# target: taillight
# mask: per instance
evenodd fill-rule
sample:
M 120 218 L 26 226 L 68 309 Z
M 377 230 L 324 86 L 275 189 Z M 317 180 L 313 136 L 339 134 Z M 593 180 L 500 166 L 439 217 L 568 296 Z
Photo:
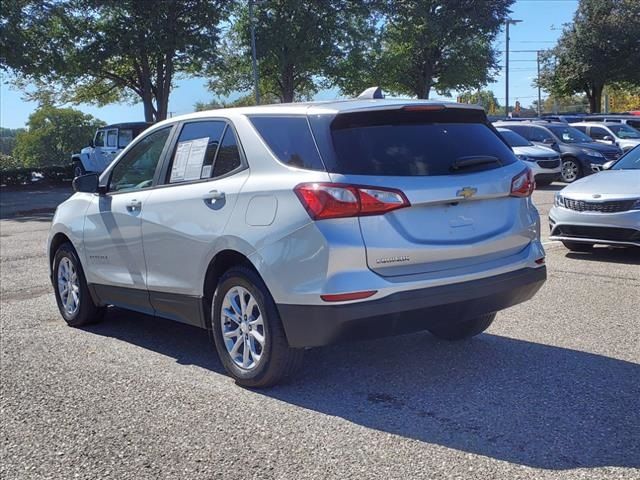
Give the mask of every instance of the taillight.
M 404 193 L 396 189 L 333 183 L 305 183 L 295 187 L 294 191 L 313 220 L 383 214 L 394 210 L 409 206 L 410 204 Z
M 533 173 L 531 169 L 527 168 L 519 174 L 514 177 L 511 182 L 511 190 L 510 195 L 516 197 L 527 197 L 531 195 L 535 189 L 535 181 Z

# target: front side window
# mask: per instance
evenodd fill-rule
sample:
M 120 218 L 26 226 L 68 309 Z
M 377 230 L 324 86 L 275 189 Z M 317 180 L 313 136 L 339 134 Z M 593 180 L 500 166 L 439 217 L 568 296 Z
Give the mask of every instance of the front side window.
M 572 143 L 588 143 L 593 142 L 593 139 L 574 128 L 569 126 L 550 126 L 549 128 L 562 142 L 571 144 Z
M 530 142 L 520 135 L 519 134 L 508 129 L 498 129 L 499 132 L 506 141 L 511 147 L 517 147 L 532 146 L 531 142 Z
M 289 117 L 279 116 L 250 116 L 250 120 L 253 125 L 266 144 L 280 162 L 292 167 L 311 170 L 324 170 L 324 166 L 321 160 L 313 139 L 306 116 L 293 116 Z
M 226 125 L 225 121 L 198 121 L 184 124 L 172 156 L 171 165 L 169 171 L 169 183 L 175 183 L 211 178 L 213 163 Z
M 117 163 L 112 172 L 109 184 L 109 191 L 115 192 L 132 191 L 151 187 L 157 166 L 163 150 L 172 128 L 173 127 L 167 127 L 160 130 L 156 131 L 145 137 L 133 146 L 121 160 Z
M 108 131 L 107 132 L 107 147 L 111 147 L 115 148 L 117 144 L 117 130 L 110 130 Z
M 94 141 L 94 146 L 97 147 L 102 147 L 104 146 L 105 136 L 105 132 L 101 130 L 96 133 L 96 135 Z

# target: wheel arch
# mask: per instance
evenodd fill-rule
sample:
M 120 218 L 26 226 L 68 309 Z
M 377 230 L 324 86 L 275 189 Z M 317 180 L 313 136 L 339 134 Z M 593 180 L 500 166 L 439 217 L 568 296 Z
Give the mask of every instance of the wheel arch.
M 61 245 L 65 243 L 69 243 L 77 254 L 77 250 L 73 244 L 70 238 L 63 232 L 57 232 L 52 238 L 50 242 L 49 249 L 49 266 L 52 271 L 54 258 L 57 251 Z
M 203 289 L 203 297 L 210 301 L 216 286 L 219 280 L 226 271 L 235 266 L 243 266 L 252 270 L 262 278 L 257 269 L 246 255 L 234 249 L 227 248 L 218 252 L 210 261 L 205 274 Z

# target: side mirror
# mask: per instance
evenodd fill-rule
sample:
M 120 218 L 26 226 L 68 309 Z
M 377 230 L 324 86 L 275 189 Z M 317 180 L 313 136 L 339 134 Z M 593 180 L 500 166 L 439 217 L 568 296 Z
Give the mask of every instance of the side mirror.
M 551 145 L 555 144 L 555 142 L 552 138 L 548 137 L 543 139 L 543 143 L 547 145 Z
M 95 147 L 94 142 L 94 141 L 92 138 L 89 142 L 88 146 L 92 148 L 93 148 Z
M 603 140 L 609 142 L 614 143 L 614 139 L 613 137 L 609 135 L 605 135 L 603 138 Z
M 613 160 L 611 161 L 609 161 L 603 164 L 602 169 L 604 170 L 608 170 L 617 162 Z
M 94 173 L 90 173 L 74 178 L 72 184 L 74 191 L 78 192 L 89 193 L 95 193 L 99 191 L 99 178 L 98 174 Z

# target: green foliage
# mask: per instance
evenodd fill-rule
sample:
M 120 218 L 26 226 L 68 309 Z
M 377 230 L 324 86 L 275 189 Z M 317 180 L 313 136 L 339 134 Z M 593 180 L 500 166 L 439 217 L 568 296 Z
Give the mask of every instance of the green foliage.
M 12 129 L 0 127 L 0 154 L 4 154 L 6 156 L 11 156 L 14 148 L 15 148 L 16 138 L 17 134 L 25 130 L 21 128 L 16 129 Z
M 0 44 L 3 52 L 2 65 L 17 75 L 16 82 L 20 85 L 35 84 L 36 90 L 31 96 L 46 103 L 53 99 L 73 103 L 91 102 L 102 105 L 116 101 L 143 101 L 146 122 L 165 119 L 168 112 L 168 98 L 176 75 L 188 75 L 199 72 L 216 58 L 220 19 L 226 17 L 227 0 L 58 0 L 54 2 L 43 2 L 39 0 L 8 0 L 3 2 L 2 17 L 0 21 Z
M 104 125 L 103 122 L 72 108 L 57 108 L 50 105 L 44 105 L 30 115 L 28 122 L 28 130 L 21 132 L 17 135 L 14 155 L 25 167 L 37 167 L 51 165 L 60 165 L 70 163 L 70 155 L 74 152 L 87 145 L 97 128 Z
M 281 102 L 310 99 L 319 89 L 330 86 L 329 76 L 335 75 L 343 58 L 354 53 L 362 44 L 371 18 L 368 1 L 332 0 L 317 1 L 311 0 L 262 0 L 254 4 L 256 46 L 261 95 L 267 100 L 276 99 Z M 221 61 L 209 71 L 211 78 L 208 88 L 216 94 L 229 95 L 232 91 L 251 92 L 253 86 L 249 14 L 247 2 L 239 2 L 234 13 L 234 21 L 221 48 Z
M 12 168 L 4 168 L 2 163 L 0 163 L 0 185 L 10 186 L 17 186 L 31 183 L 34 172 L 42 175 L 40 182 L 51 183 L 59 183 L 71 181 L 73 178 L 73 168 L 71 164 L 59 166 L 47 166 L 35 169 L 26 167 Z
M 463 103 L 476 104 L 480 105 L 486 110 L 484 111 L 492 113 L 501 108 L 499 103 L 493 92 L 489 90 L 481 90 L 479 91 L 471 91 L 462 93 L 458 98 L 459 102 Z
M 640 72 L 637 67 L 640 62 L 640 49 L 637 42 L 640 37 L 640 3 L 636 0 L 581 0 L 575 15 L 573 23 L 566 27 L 556 47 L 544 54 L 540 85 L 546 90 L 559 97 L 572 95 L 581 92 L 587 95 L 591 112 L 599 112 L 601 108 L 601 97 L 605 85 L 618 82 L 627 82 L 634 85 L 640 85 Z
M 478 2 L 474 0 L 407 0 L 402 2 L 388 0 L 380 2 L 383 18 L 377 39 L 372 43 L 365 59 L 358 59 L 351 69 L 343 68 L 343 78 L 337 79 L 337 83 L 345 93 L 353 95 L 372 85 L 380 85 L 384 90 L 397 94 L 411 95 L 420 98 L 428 98 L 433 87 L 441 94 L 448 94 L 452 90 L 475 89 L 490 82 L 498 68 L 497 61 L 498 54 L 490 45 L 504 23 L 514 0 L 497 0 Z

